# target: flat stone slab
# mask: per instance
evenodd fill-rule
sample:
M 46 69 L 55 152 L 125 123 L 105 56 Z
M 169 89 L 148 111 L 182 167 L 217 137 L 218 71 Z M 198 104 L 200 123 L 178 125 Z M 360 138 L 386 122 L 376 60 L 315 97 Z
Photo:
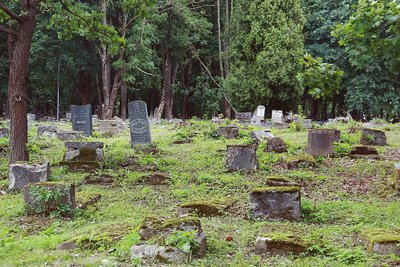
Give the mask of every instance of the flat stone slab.
M 291 180 L 286 177 L 274 176 L 270 176 L 272 177 L 268 177 L 266 183 L 267 186 L 301 186 L 296 182 Z
M 39 183 L 28 184 L 24 188 L 24 200 L 27 205 L 32 212 L 38 214 L 49 215 L 53 212 L 61 213 L 59 215 L 70 215 L 75 207 L 75 186 L 71 184 L 58 183 L 50 182 L 43 182 Z
M 366 229 L 361 232 L 361 237 L 365 246 L 366 246 L 369 252 L 378 254 L 383 255 L 391 254 L 400 255 L 400 232 L 394 230 L 388 229 L 372 228 L 374 229 Z
M 236 171 L 240 170 L 253 171 L 257 170 L 258 163 L 256 154 L 257 148 L 257 144 L 251 145 L 227 145 L 227 153 L 226 168 L 230 171 Z
M 144 264 L 154 266 L 158 264 L 164 265 L 165 264 L 183 264 L 187 262 L 189 258 L 189 254 L 177 248 L 172 247 L 168 246 L 150 245 L 136 245 L 131 248 L 131 255 L 132 259 L 139 259 L 143 265 Z
M 45 135 L 51 137 L 56 137 L 58 131 L 56 126 L 39 126 L 37 129 L 37 135 Z
M 230 125 L 226 126 L 220 127 L 218 129 L 218 134 L 222 136 L 227 139 L 234 139 L 238 137 L 239 135 L 239 127 L 238 127 L 234 125 Z
M 14 164 L 10 164 L 9 169 L 9 190 L 22 190 L 26 185 L 31 183 L 46 182 L 50 176 L 50 162 L 45 162 L 40 164 L 18 163 Z
M 379 130 L 371 129 L 366 129 L 366 128 L 361 130 L 361 136 L 360 143 L 364 145 L 384 146 L 387 144 L 387 140 L 386 137 L 385 132 Z
M 292 255 L 298 255 L 307 251 L 307 245 L 303 238 L 295 234 L 288 231 L 276 232 L 271 232 L 265 231 L 258 236 L 255 243 L 255 254 L 261 255 L 266 254 L 272 256 L 283 255 L 281 256 Z
M 80 131 L 60 131 L 62 132 L 57 132 L 57 136 L 60 140 L 65 141 L 67 141 L 79 139 L 83 138 L 84 132 Z
M 300 187 L 296 186 L 267 186 L 260 188 L 254 189 L 250 194 L 250 200 L 254 218 L 261 218 L 272 221 L 288 220 L 289 221 L 296 221 L 300 220 L 301 215 L 300 206 Z
M 275 138 L 275 136 L 268 131 L 270 130 L 255 130 L 257 131 L 252 131 L 250 135 L 253 141 L 257 144 L 259 144 L 263 142 L 267 141 L 272 138 Z

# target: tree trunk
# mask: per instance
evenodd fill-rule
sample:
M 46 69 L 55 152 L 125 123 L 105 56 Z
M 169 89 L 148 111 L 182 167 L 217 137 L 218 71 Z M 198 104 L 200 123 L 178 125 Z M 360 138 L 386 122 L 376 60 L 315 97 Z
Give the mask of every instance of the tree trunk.
M 172 81 L 172 52 L 170 48 L 168 48 L 166 54 L 164 65 L 164 84 L 165 104 L 165 118 L 168 119 L 172 119 L 173 117 L 173 102 Z
M 8 93 L 8 98 L 11 124 L 10 135 L 10 144 L 11 148 L 10 157 L 10 164 L 19 161 L 29 161 L 29 157 L 26 145 L 28 141 L 28 136 L 27 132 L 28 128 L 27 119 L 27 96 L 26 79 L 33 33 L 35 27 L 36 13 L 36 1 L 30 4 L 26 1 L 21 1 L 21 10 L 26 14 L 21 19 L 15 29 L 18 33 L 18 37 L 9 35 L 9 68 Z
M 123 82 L 121 88 L 121 104 L 120 102 L 121 108 L 121 118 L 124 122 L 127 118 L 127 86 L 125 82 Z

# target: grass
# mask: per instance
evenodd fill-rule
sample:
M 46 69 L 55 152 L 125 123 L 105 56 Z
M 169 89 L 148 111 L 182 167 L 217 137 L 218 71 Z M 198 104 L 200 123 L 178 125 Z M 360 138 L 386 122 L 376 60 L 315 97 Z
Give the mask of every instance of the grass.
M 386 160 L 352 159 L 344 155 L 334 159 L 317 159 L 317 166 L 300 168 L 292 171 L 279 167 L 280 162 L 304 154 L 307 140 L 307 132 L 294 129 L 272 130 L 273 134 L 284 139 L 288 144 L 288 153 L 276 154 L 264 152 L 261 144 L 257 153 L 260 167 L 257 172 L 227 172 L 224 167 L 227 145 L 248 144 L 250 139 L 249 133 L 254 129 L 241 126 L 240 138 L 236 140 L 227 140 L 216 135 L 216 125 L 203 121 L 190 121 L 189 126 L 176 126 L 171 124 L 153 125 L 151 129 L 154 145 L 161 153 L 152 155 L 135 151 L 130 145 L 129 130 L 111 138 L 91 137 L 87 141 L 100 141 L 105 143 L 105 165 L 102 174 L 110 174 L 114 179 L 113 186 L 88 185 L 82 184 L 87 172 L 71 172 L 58 165 L 63 159 L 65 148 L 61 140 L 36 136 L 36 126 L 30 129 L 28 146 L 32 161 L 50 160 L 51 166 L 51 181 L 69 182 L 77 185 L 77 194 L 83 195 L 100 194 L 102 199 L 96 205 L 76 214 L 73 219 L 28 216 L 21 194 L 11 193 L 0 197 L 0 266 L 67 266 L 71 265 L 96 266 L 114 266 L 131 263 L 129 252 L 131 246 L 139 242 L 138 230 L 144 218 L 154 216 L 174 218 L 178 216 L 180 207 L 184 203 L 202 200 L 227 199 L 233 204 L 220 216 L 199 218 L 207 238 L 208 248 L 205 258 L 192 260 L 189 265 L 196 266 L 387 266 L 399 264 L 400 258 L 393 255 L 381 256 L 367 253 L 367 248 L 362 245 L 360 233 L 365 229 L 378 228 L 399 230 L 400 226 L 400 202 L 394 195 L 395 191 L 388 181 L 393 179 L 395 173 L 393 161 Z M 253 221 L 249 219 L 250 213 L 249 193 L 255 188 L 264 187 L 269 176 L 283 176 L 300 183 L 302 196 L 302 222 L 283 222 Z M 287 229 L 301 229 L 311 245 L 306 254 L 296 257 L 261 257 L 254 254 L 254 243 L 258 234 L 265 228 L 272 228 L 278 232 Z M 342 131 L 344 144 L 356 145 L 361 134 L 356 129 L 357 124 L 338 124 L 333 126 Z M 381 155 L 388 150 L 400 147 L 400 128 L 386 125 L 388 146 L 377 149 Z M 161 186 L 152 186 L 139 183 L 140 178 L 154 172 L 161 173 L 169 177 L 168 184 Z M 75 251 L 64 251 L 56 249 L 59 244 L 77 238 L 83 242 L 93 241 L 94 245 L 81 246 Z M 0 191 L 8 188 L 7 172 L 7 151 L 0 155 Z M 128 157 L 136 157 L 137 166 L 121 167 Z M 174 141 L 189 137 L 193 143 L 174 145 Z M 106 235 L 99 235 L 99 231 L 103 233 L 119 233 L 119 239 L 113 240 Z M 8 145 L 8 140 L 3 138 L 0 142 L 0 147 Z M 68 129 L 68 123 L 60 123 L 59 128 Z M 233 241 L 226 241 L 226 235 L 233 236 Z

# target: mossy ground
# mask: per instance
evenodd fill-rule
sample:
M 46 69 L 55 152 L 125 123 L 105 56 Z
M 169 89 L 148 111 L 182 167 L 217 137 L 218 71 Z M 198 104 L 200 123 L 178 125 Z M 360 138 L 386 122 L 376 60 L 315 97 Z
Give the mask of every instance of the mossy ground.
M 139 242 L 138 230 L 144 218 L 154 216 L 176 218 L 181 204 L 197 200 L 224 198 L 233 201 L 229 211 L 220 216 L 200 218 L 203 230 L 207 236 L 208 247 L 206 256 L 202 259 L 194 259 L 189 265 L 196 266 L 359 266 L 392 266 L 400 263 L 400 257 L 369 255 L 361 242 L 360 232 L 367 227 L 388 229 L 400 228 L 400 202 L 392 185 L 396 172 L 392 164 L 400 159 L 400 153 L 388 153 L 400 147 L 400 127 L 390 125 L 385 128 L 389 146 L 377 148 L 382 156 L 382 160 L 354 159 L 343 157 L 328 159 L 316 158 L 317 167 L 304 167 L 292 171 L 279 167 L 279 162 L 293 156 L 305 154 L 307 132 L 290 129 L 271 131 L 275 136 L 283 138 L 288 144 L 288 152 L 281 154 L 263 152 L 263 143 L 258 148 L 259 171 L 253 173 L 237 172 L 228 173 L 224 167 L 227 144 L 249 144 L 251 139 L 249 134 L 253 127 L 241 128 L 239 140 L 227 140 L 216 135 L 216 126 L 204 121 L 194 121 L 186 126 L 164 125 L 155 125 L 151 128 L 155 146 L 161 152 L 156 154 L 140 153 L 131 148 L 128 130 L 113 138 L 89 137 L 86 141 L 100 141 L 105 143 L 105 159 L 103 172 L 114 177 L 113 186 L 87 185 L 82 183 L 88 173 L 70 171 L 59 165 L 65 151 L 63 142 L 55 138 L 40 137 L 36 135 L 36 126 L 29 130 L 29 149 L 32 161 L 49 160 L 52 166 L 51 181 L 75 183 L 78 194 L 98 194 L 102 196 L 96 206 L 77 213 L 73 219 L 29 217 L 21 194 L 11 193 L 0 197 L 0 266 L 68 266 L 73 264 L 87 266 L 115 266 L 119 263 L 130 263 L 129 248 Z M 302 222 L 282 223 L 249 220 L 250 209 L 249 194 L 253 189 L 264 185 L 268 176 L 285 176 L 301 184 L 303 218 Z M 261 229 L 272 228 L 277 232 L 292 227 L 304 231 L 310 244 L 309 252 L 299 257 L 261 257 L 254 254 L 254 242 Z M 353 145 L 360 141 L 359 125 L 352 123 L 333 125 L 341 130 L 343 142 Z M 63 251 L 55 249 L 59 244 L 78 237 L 87 240 L 96 240 L 96 245 L 89 248 L 81 247 L 76 251 Z M 141 176 L 152 174 L 155 170 L 171 177 L 167 184 L 162 186 L 153 186 L 137 183 Z M 7 172 L 7 149 L 0 152 L 0 191 L 8 188 Z M 97 238 L 99 231 L 120 233 L 117 239 Z M 193 139 L 193 143 L 174 145 L 173 141 L 189 136 Z M 129 156 L 138 158 L 134 166 L 121 167 Z M 0 147 L 7 147 L 9 140 L 2 138 L 0 142 Z M 69 123 L 62 123 L 59 128 L 69 129 Z M 228 234 L 234 238 L 231 242 L 225 241 Z

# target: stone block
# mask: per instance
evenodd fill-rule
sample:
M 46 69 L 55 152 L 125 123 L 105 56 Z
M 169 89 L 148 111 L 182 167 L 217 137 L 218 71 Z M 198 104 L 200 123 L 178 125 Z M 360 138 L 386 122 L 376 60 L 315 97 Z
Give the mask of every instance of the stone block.
M 257 144 L 253 145 L 228 145 L 227 149 L 227 153 L 226 168 L 230 171 L 236 171 L 240 170 L 253 171 L 257 170 L 257 166 L 258 164 L 256 152 L 257 150 Z
M 364 229 L 361 233 L 361 237 L 365 246 L 370 253 L 374 253 L 378 254 L 383 255 L 391 254 L 400 255 L 400 232 L 394 230 L 388 229 L 372 228 L 374 229 Z
M 219 127 L 218 130 L 218 134 L 222 136 L 227 139 L 234 139 L 238 137 L 239 135 L 239 127 L 238 127 L 234 125 L 227 125 L 229 126 Z
M 252 131 L 250 135 L 255 144 L 259 144 L 270 139 L 276 137 L 271 133 L 268 131 L 270 130 L 254 130 L 256 131 Z
M 51 137 L 56 137 L 57 135 L 57 130 L 56 126 L 39 126 L 37 129 L 37 134 L 40 135 L 45 135 Z
M 33 213 L 38 214 L 49 215 L 53 212 L 57 212 L 61 215 L 70 215 L 75 207 L 75 186 L 71 184 L 58 183 L 52 182 L 43 182 L 39 183 L 28 184 L 24 188 L 24 200 L 25 202 Z
M 357 146 L 353 147 L 350 153 L 352 155 L 378 155 L 378 151 L 373 147 L 363 146 Z
M 276 232 L 270 232 L 266 231 L 258 236 L 255 243 L 255 254 L 261 255 L 266 254 L 271 256 L 275 256 L 282 255 L 280 256 L 294 255 L 298 255 L 307 251 L 307 245 L 304 239 L 298 235 L 292 233 L 288 231 Z
M 57 132 L 57 136 L 60 140 L 65 141 L 69 141 L 83 138 L 84 132 L 80 131 L 63 131 L 61 132 Z
M 63 165 L 68 166 L 70 170 L 94 171 L 98 168 L 102 168 L 104 161 L 104 143 L 100 142 L 66 142 L 65 145 L 67 150 L 64 156 L 64 161 L 60 163 Z
M 118 126 L 118 121 L 116 120 L 99 120 L 99 124 L 98 132 L 102 135 L 117 135 L 120 131 L 119 127 Z
M 14 164 L 10 164 L 9 169 L 9 190 L 21 190 L 28 184 L 33 183 L 44 182 L 48 181 L 50 174 L 50 162 L 45 162 L 41 164 L 18 163 Z
M 139 259 L 141 264 L 153 266 L 159 266 L 166 264 L 182 264 L 186 263 L 189 259 L 189 254 L 177 248 L 172 247 L 168 246 L 150 245 L 136 245 L 131 248 L 131 255 L 132 259 Z
M 340 139 L 340 131 L 332 129 L 313 129 L 308 131 L 308 135 L 307 152 L 313 156 L 316 157 L 320 156 L 325 157 L 334 156 L 334 142 L 338 142 Z
M 362 129 L 361 132 L 361 138 L 360 143 L 364 145 L 384 146 L 386 145 L 386 137 L 385 132 L 379 130 L 371 129 Z
M 265 186 L 267 187 L 259 188 L 254 190 L 250 194 L 250 200 L 254 218 L 261 218 L 272 221 L 287 220 L 292 221 L 296 221 L 300 220 L 301 215 L 300 206 L 300 187 L 296 186 Z
M 287 152 L 287 146 L 283 139 L 278 137 L 276 137 L 268 139 L 267 144 L 267 145 L 264 151 L 267 152 L 271 152 L 282 153 Z

